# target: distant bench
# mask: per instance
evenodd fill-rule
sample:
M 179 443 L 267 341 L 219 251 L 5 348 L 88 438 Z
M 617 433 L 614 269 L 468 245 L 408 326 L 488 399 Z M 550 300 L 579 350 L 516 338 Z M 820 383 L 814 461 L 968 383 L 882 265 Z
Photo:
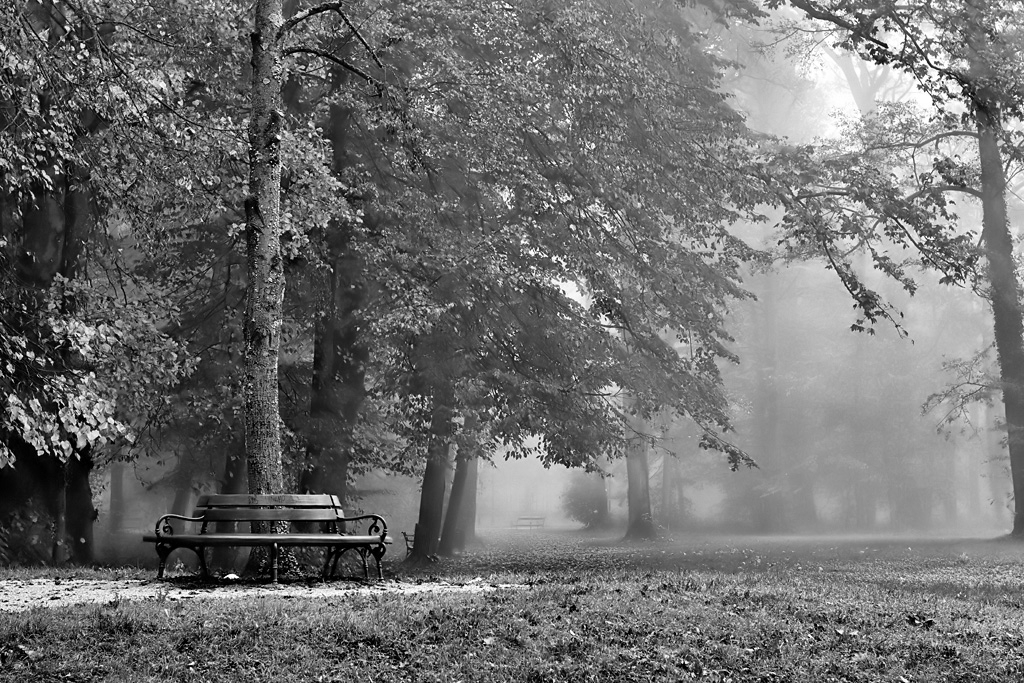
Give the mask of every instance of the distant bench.
M 544 527 L 546 518 L 542 516 L 519 516 L 513 525 L 513 528 L 528 529 L 540 528 Z
M 154 543 L 160 560 L 157 579 L 163 578 L 167 558 L 174 549 L 185 548 L 197 553 L 204 578 L 209 576 L 205 559 L 205 549 L 209 547 L 266 547 L 270 549 L 272 582 L 278 582 L 278 561 L 281 547 L 324 547 L 328 550 L 322 573 L 324 579 L 333 578 L 340 556 L 352 549 L 360 556 L 365 579 L 369 579 L 367 557 L 372 555 L 376 564 L 378 578 L 382 579 L 381 560 L 391 539 L 387 535 L 387 524 L 381 516 L 374 514 L 345 517 L 338 496 L 323 494 L 283 494 L 273 495 L 218 494 L 200 496 L 191 517 L 168 513 L 157 520 L 154 533 L 144 535 L 142 541 Z M 256 533 L 249 530 L 218 531 L 217 523 L 253 522 L 265 522 L 270 529 L 287 522 L 289 531 L 281 533 Z M 194 529 L 190 532 L 176 532 L 171 524 L 172 519 L 182 521 Z M 362 522 L 366 532 L 360 534 L 349 533 L 349 524 Z M 296 529 L 292 523 L 302 523 L 302 528 Z

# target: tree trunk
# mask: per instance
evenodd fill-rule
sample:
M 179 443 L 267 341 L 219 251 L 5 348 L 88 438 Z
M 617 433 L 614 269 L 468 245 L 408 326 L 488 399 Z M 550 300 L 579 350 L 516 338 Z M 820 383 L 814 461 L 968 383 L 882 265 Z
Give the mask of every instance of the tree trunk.
M 354 428 L 365 397 L 365 369 L 369 356 L 368 350 L 360 341 L 360 311 L 367 297 L 361 258 L 352 251 L 352 225 L 340 222 L 331 223 L 324 240 L 325 258 L 330 265 L 330 275 L 317 283 L 324 293 L 321 297 L 323 315 L 317 315 L 315 329 L 313 371 L 307 463 L 301 477 L 300 486 L 304 492 L 324 492 L 338 495 L 344 503 L 347 499 L 349 467 L 354 456 Z M 332 104 L 326 129 L 332 148 L 332 168 L 336 174 L 347 172 L 357 163 L 352 157 L 352 135 L 359 132 L 353 123 L 353 108 Z M 351 73 L 339 68 L 332 71 L 331 78 L 336 88 L 342 89 L 350 85 Z M 303 108 L 299 102 L 289 102 L 291 108 Z M 364 225 L 373 221 L 368 217 L 364 217 Z
M 89 477 L 94 465 L 91 451 L 88 447 L 74 455 L 66 467 L 67 476 L 65 495 L 67 499 L 66 509 L 69 519 L 66 526 L 69 534 L 71 560 L 78 564 L 92 564 L 94 557 L 94 524 L 97 514 L 92 498 L 92 492 Z M 79 170 L 71 172 L 66 181 L 67 187 L 64 197 L 64 243 L 61 270 L 61 275 L 69 280 L 77 278 L 84 267 L 85 245 L 96 222 L 91 206 L 91 194 L 85 186 L 88 179 L 87 174 Z M 71 315 L 79 303 L 65 300 L 65 315 Z
M 477 541 L 476 526 L 478 489 L 479 457 L 473 457 L 468 462 L 468 470 L 461 510 L 461 540 L 463 549 Z
M 628 539 L 652 539 L 656 534 L 651 505 L 650 490 L 650 479 L 647 444 L 643 435 L 643 421 L 637 417 L 630 420 L 630 426 L 635 434 L 628 445 L 626 458 L 627 474 L 628 525 L 625 536 Z
M 452 417 L 452 413 L 447 392 L 434 392 L 426 467 L 424 474 L 418 521 L 414 530 L 415 539 L 413 549 L 407 560 L 414 562 L 420 562 L 434 558 L 437 554 L 441 529 L 449 463 L 449 452 Z
M 1012 510 L 1007 479 L 1008 469 L 1008 458 L 996 433 L 998 431 L 997 420 L 991 414 L 991 408 L 983 402 L 977 404 L 978 414 L 978 424 L 982 427 L 981 440 L 984 490 L 987 522 L 1005 525 L 1007 512 Z
M 660 513 L 661 522 L 667 530 L 671 530 L 673 523 L 677 521 L 675 498 L 675 476 L 676 462 L 673 454 L 666 452 L 662 458 L 661 506 Z
M 67 477 L 65 483 L 65 513 L 67 517 L 66 528 L 71 561 L 80 565 L 92 564 L 94 557 L 94 523 L 97 513 L 93 503 L 89 476 L 94 464 L 91 454 L 87 449 L 68 461 L 65 467 Z
M 301 488 L 307 492 L 336 494 L 345 502 L 347 495 L 347 476 L 354 443 L 353 432 L 365 395 L 364 380 L 368 351 L 359 341 L 359 323 L 358 312 L 365 298 L 365 288 L 358 283 L 359 264 L 357 258 L 350 254 L 348 234 L 341 234 L 332 246 L 333 255 L 324 315 L 318 318 L 315 329 L 312 389 L 311 393 L 308 462 L 301 479 Z M 345 233 L 345 227 L 337 226 L 337 232 Z
M 191 485 L 191 481 L 186 478 L 177 482 L 170 512 L 176 515 L 189 516 L 193 513 L 192 504 L 194 492 Z M 184 531 L 186 523 L 180 520 L 171 520 L 171 525 L 175 533 L 180 533 Z
M 859 531 L 865 531 L 873 529 L 876 524 L 878 504 L 878 496 L 875 485 L 868 481 L 858 481 L 853 484 L 854 498 L 854 528 Z
M 478 459 L 478 446 L 475 441 L 460 448 L 439 546 L 439 553 L 443 555 L 452 555 L 465 549 L 467 543 L 475 538 L 475 529 Z M 479 421 L 475 414 L 471 414 L 466 417 L 463 429 L 464 434 L 473 438 Z
M 1006 180 L 998 140 L 1000 121 L 998 109 L 993 105 L 978 105 L 976 109 L 978 125 L 983 215 L 982 242 L 987 259 L 994 321 L 995 341 L 1000 368 L 1014 504 L 1012 536 L 1024 538 L 1024 323 L 1021 312 L 1019 286 L 1015 269 L 1013 243 L 1009 228 L 1005 196 Z
M 467 534 L 467 511 L 470 506 L 475 507 L 475 483 L 470 480 L 476 478 L 471 475 L 471 470 L 475 469 L 477 458 L 475 452 L 458 455 L 456 467 L 440 540 L 438 552 L 443 555 L 452 555 L 465 549 Z
M 66 525 L 67 517 L 67 498 L 66 494 L 67 486 L 67 469 L 70 463 L 63 463 L 58 469 L 60 479 L 57 486 L 52 508 L 53 512 L 53 536 L 51 552 L 51 562 L 53 566 L 58 566 L 64 563 L 68 556 L 67 547 L 67 529 Z
M 124 492 L 124 484 L 127 471 L 126 463 L 119 461 L 115 461 L 108 467 L 110 492 L 107 526 L 111 535 L 115 536 L 120 533 L 124 527 L 124 518 L 127 511 L 127 507 Z
M 282 96 L 283 68 L 279 33 L 283 23 L 282 0 L 256 0 L 254 29 L 251 37 L 252 55 L 252 80 L 249 134 L 249 195 L 245 201 L 248 282 L 244 326 L 244 409 L 249 489 L 254 494 L 281 493 L 283 488 L 278 389 L 278 363 L 285 279 L 280 245 L 281 139 L 283 131 Z

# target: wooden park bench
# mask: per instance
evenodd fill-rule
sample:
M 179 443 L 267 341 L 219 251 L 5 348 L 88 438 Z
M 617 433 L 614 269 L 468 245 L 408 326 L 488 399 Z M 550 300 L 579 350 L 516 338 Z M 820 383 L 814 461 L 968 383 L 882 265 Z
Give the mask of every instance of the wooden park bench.
M 361 557 L 365 580 L 369 578 L 367 556 L 372 556 L 376 563 L 378 578 L 382 579 L 381 560 L 390 541 L 385 520 L 380 515 L 370 514 L 345 517 L 338 496 L 325 494 L 291 495 L 217 494 L 200 496 L 191 517 L 168 513 L 157 520 L 154 533 L 143 535 L 143 541 L 154 543 L 160 560 L 157 578 L 162 580 L 168 556 L 177 548 L 189 548 L 198 556 L 203 578 L 209 577 L 205 557 L 205 548 L 221 546 L 246 547 L 267 547 L 270 551 L 272 582 L 278 582 L 278 559 L 281 547 L 323 547 L 327 549 L 323 573 L 323 579 L 333 578 L 339 560 L 346 551 L 353 550 Z M 226 531 L 218 530 L 218 523 L 254 522 L 265 522 L 269 531 L 257 533 L 248 528 Z M 351 533 L 349 525 L 363 523 L 366 532 L 359 534 Z M 176 531 L 172 525 L 174 520 L 185 523 L 185 531 Z M 286 522 L 289 530 L 282 532 L 277 528 Z M 278 533 L 271 533 L 270 528 L 278 529 Z
M 523 529 L 521 528 L 531 529 L 544 527 L 546 518 L 542 516 L 519 516 L 513 525 L 514 528 Z

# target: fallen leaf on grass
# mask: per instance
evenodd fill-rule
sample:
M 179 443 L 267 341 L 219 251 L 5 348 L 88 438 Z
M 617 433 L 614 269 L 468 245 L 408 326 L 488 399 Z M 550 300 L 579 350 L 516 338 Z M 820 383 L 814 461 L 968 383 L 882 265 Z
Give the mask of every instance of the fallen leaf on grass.
M 929 630 L 935 624 L 935 620 L 930 618 L 925 618 L 918 614 L 912 614 L 907 616 L 907 624 L 914 626 L 918 626 Z

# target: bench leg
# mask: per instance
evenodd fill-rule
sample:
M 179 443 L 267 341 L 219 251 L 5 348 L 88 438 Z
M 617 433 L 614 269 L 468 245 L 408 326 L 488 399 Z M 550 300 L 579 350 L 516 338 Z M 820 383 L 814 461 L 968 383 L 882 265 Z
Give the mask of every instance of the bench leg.
M 340 547 L 335 549 L 335 551 L 331 567 L 330 575 L 332 578 L 336 575 L 337 565 L 345 549 Z
M 209 573 L 207 565 L 205 561 L 205 547 L 193 548 L 198 558 L 198 559 L 203 579 L 205 580 L 209 579 Z
M 186 545 L 180 546 L 173 546 L 169 544 L 157 543 L 156 548 L 159 558 L 159 562 L 157 578 L 159 580 L 164 578 L 167 560 L 171 552 L 179 547 L 186 548 L 193 551 L 197 556 L 203 579 L 209 579 L 209 573 L 207 565 L 205 561 L 205 547 L 194 547 Z
M 378 576 L 378 580 L 383 580 L 381 564 L 382 558 L 386 551 L 386 548 L 383 544 L 370 549 L 370 551 L 375 560 Z
M 322 580 L 326 581 L 330 578 L 333 578 L 333 572 L 331 569 L 331 564 L 335 554 L 337 552 L 337 548 L 328 546 L 325 561 L 322 571 Z
M 279 556 L 279 547 L 277 543 L 272 543 L 270 547 L 271 553 L 271 573 L 272 583 L 277 584 L 278 582 Z
M 167 558 L 174 548 L 169 545 L 158 543 L 156 545 L 156 549 L 159 559 L 159 563 L 157 579 L 159 580 L 163 579 L 166 565 Z

